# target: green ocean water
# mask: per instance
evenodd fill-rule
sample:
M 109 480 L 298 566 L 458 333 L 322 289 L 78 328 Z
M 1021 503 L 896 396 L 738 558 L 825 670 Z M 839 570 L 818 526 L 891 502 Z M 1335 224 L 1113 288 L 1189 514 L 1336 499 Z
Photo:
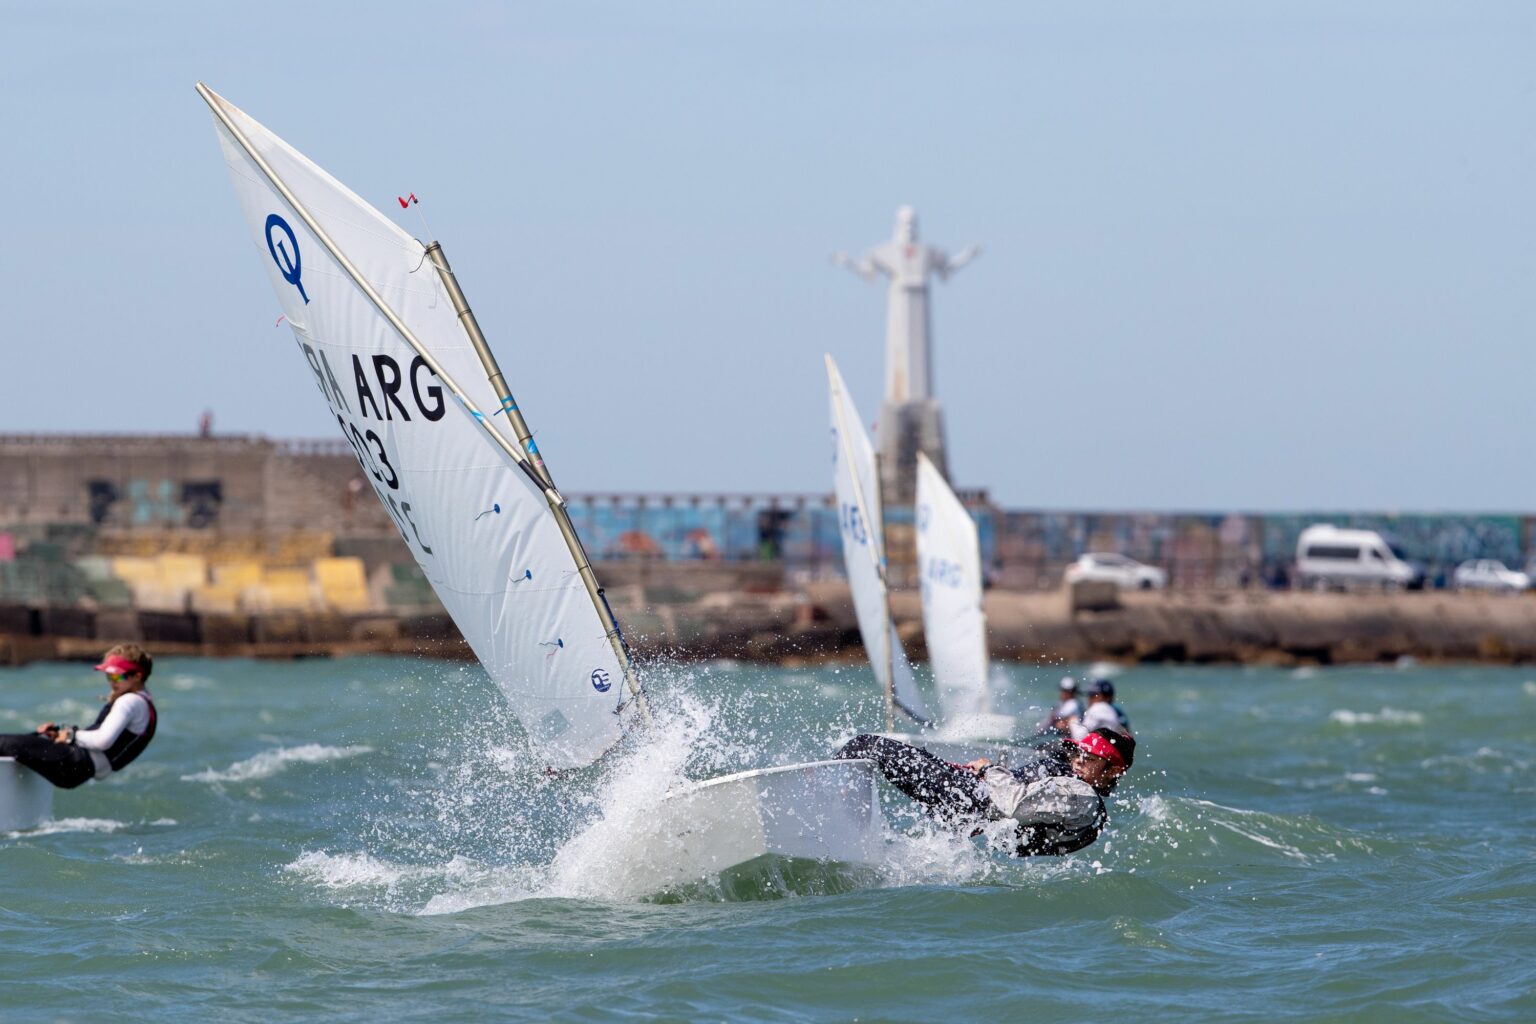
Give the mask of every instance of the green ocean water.
M 888 860 L 873 872 L 789 862 L 639 900 L 604 888 L 609 864 L 627 855 L 622 839 L 554 861 L 595 819 L 683 774 L 699 775 L 825 755 L 837 740 L 880 720 L 868 669 L 779 670 L 717 663 L 653 675 L 666 729 L 608 767 L 551 781 L 540 777 L 479 669 L 404 658 L 274 663 L 164 659 L 151 682 L 162 717 L 157 741 L 125 774 L 56 797 L 54 823 L 31 833 L 0 835 L 0 1021 L 170 1020 L 957 1021 L 1198 1020 L 1515 1021 L 1536 1017 L 1536 670 L 1402 667 L 1289 671 L 1224 668 L 1129 668 L 1116 680 L 1141 742 L 1135 771 L 1112 800 L 1112 829 L 1094 847 L 1064 859 L 1017 862 L 930 828 L 888 789 Z M 79 665 L 0 670 L 0 731 L 24 731 L 40 720 L 90 720 L 102 682 Z M 1052 692 L 1058 670 L 1011 667 L 999 703 L 1028 722 Z

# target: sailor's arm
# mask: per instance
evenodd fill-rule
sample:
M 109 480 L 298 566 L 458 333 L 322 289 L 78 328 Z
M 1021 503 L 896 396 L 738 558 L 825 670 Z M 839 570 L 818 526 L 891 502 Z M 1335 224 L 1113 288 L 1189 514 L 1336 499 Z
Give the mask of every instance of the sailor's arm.
M 134 695 L 130 694 L 118 699 L 100 725 L 94 728 L 73 730 L 73 742 L 79 747 L 104 751 L 108 750 L 130 723 L 135 706 L 142 701 L 134 699 Z

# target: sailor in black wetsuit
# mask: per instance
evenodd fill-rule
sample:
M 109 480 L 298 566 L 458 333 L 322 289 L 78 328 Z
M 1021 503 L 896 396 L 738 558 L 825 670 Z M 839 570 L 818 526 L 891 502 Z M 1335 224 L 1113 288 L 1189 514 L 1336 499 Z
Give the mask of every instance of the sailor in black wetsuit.
M 1094 842 L 1108 818 L 1104 800 L 1133 761 L 1135 740 L 1108 729 L 1098 729 L 1077 740 L 1066 740 L 1043 751 L 1020 766 L 1008 769 L 980 760 L 961 766 L 941 759 L 921 748 L 876 735 L 858 735 L 835 754 L 839 759 L 872 759 L 889 782 L 946 824 L 969 831 L 989 820 L 1013 819 L 1017 824 L 1016 856 L 1058 855 L 1076 851 Z
M 122 644 L 110 649 L 95 670 L 104 672 L 112 689 L 108 702 L 89 728 L 44 723 L 32 734 L 0 734 L 0 756 L 9 756 L 61 788 L 74 788 L 93 778 L 100 778 L 124 768 L 139 755 L 154 737 L 158 716 L 145 685 L 152 669 L 152 658 L 136 644 Z

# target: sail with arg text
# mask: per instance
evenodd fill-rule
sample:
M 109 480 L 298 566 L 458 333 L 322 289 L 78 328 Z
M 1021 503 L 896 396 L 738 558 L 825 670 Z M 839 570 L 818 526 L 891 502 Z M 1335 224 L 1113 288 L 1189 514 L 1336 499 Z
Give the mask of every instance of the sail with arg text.
M 490 434 L 500 404 L 423 244 L 235 106 L 204 90 L 254 247 L 294 335 L 305 370 L 428 580 L 549 767 L 585 766 L 611 747 L 625 728 L 623 667 L 542 490 Z M 447 379 L 435 374 L 267 175 L 276 177 L 354 270 L 429 352 Z

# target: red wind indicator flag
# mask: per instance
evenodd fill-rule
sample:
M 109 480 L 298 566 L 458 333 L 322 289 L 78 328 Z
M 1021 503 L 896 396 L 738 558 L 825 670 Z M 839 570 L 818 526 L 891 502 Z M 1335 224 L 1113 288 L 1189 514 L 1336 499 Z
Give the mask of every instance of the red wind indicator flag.
M 411 205 L 419 203 L 419 201 L 412 191 L 407 197 L 396 197 L 403 210 L 407 208 Z

